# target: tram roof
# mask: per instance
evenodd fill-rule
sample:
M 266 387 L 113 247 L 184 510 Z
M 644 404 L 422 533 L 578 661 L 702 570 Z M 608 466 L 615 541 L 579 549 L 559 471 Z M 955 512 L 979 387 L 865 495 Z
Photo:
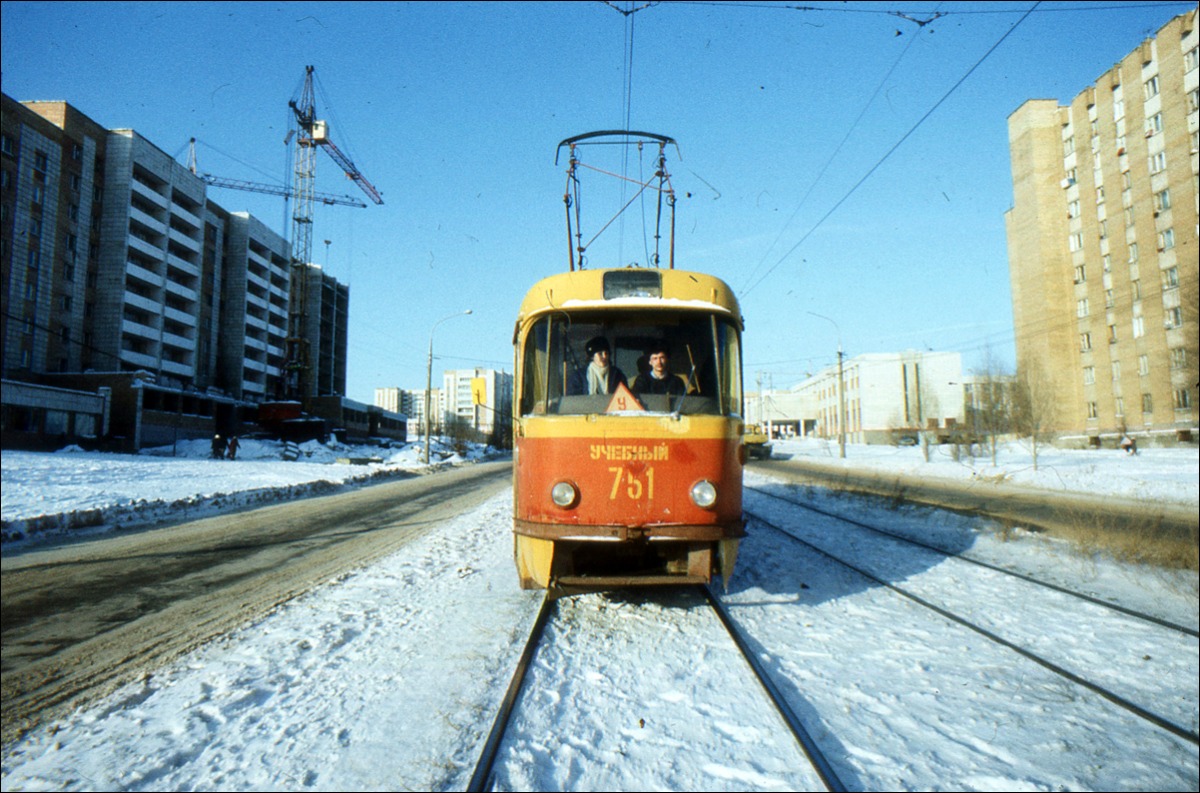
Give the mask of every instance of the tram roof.
M 553 275 L 538 282 L 528 291 L 520 307 L 518 324 L 536 315 L 551 310 L 637 308 L 677 309 L 713 312 L 729 315 L 741 326 L 742 320 L 739 304 L 728 284 L 715 276 L 683 270 L 646 268 L 624 268 L 601 270 L 580 270 Z

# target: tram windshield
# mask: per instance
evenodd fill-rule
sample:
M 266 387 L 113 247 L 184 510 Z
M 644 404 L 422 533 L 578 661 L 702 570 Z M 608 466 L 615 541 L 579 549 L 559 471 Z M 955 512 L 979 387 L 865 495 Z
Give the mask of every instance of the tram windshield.
M 636 402 L 627 406 L 635 412 L 740 416 L 743 411 L 739 330 L 730 320 L 715 315 L 692 312 L 609 312 L 559 312 L 537 319 L 523 339 L 519 393 L 520 415 L 581 414 L 624 412 L 614 409 L 613 396 L 621 392 L 617 383 L 622 381 Z M 638 387 L 638 376 L 651 377 L 651 354 L 657 350 L 656 358 L 666 352 L 666 371 L 671 385 L 657 388 Z M 608 347 L 608 362 L 617 372 L 600 374 L 601 368 L 588 372 L 593 356 L 589 349 Z

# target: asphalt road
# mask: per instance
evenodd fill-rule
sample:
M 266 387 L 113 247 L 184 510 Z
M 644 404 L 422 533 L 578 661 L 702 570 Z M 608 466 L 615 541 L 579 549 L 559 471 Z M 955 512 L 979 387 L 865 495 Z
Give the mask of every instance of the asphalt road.
M 4 556 L 0 569 L 2 740 L 6 744 L 36 724 L 91 701 L 214 638 L 247 623 L 329 579 L 383 557 L 511 485 L 511 461 L 474 465 L 351 491 L 138 532 Z

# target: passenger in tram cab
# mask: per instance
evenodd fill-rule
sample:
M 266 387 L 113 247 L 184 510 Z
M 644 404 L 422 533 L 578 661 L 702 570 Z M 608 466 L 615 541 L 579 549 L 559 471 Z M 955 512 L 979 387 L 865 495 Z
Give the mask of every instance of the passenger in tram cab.
M 572 375 L 568 384 L 567 395 L 613 394 L 621 384 L 629 385 L 622 371 L 611 362 L 611 349 L 607 340 L 601 335 L 590 340 L 586 345 L 585 350 L 589 364 Z
M 659 344 L 651 347 L 647 352 L 648 360 L 650 367 L 649 371 L 638 375 L 633 384 L 632 389 L 634 396 L 639 398 L 643 395 L 657 395 L 680 396 L 684 394 L 686 390 L 685 382 L 682 377 L 670 373 L 669 354 L 665 344 Z

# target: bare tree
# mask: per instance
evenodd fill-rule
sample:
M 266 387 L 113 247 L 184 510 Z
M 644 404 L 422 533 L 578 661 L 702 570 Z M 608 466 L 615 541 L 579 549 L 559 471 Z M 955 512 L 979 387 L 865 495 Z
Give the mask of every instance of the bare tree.
M 971 390 L 968 424 L 973 434 L 982 440 L 988 449 L 993 467 L 997 464 L 998 443 L 1001 436 L 1011 431 L 1013 422 L 1013 405 L 1012 394 L 1013 376 L 1005 370 L 989 349 L 986 353 L 983 368 L 976 370 Z
M 1012 424 L 1015 431 L 1029 441 L 1035 472 L 1038 467 L 1038 455 L 1040 446 L 1051 441 L 1058 403 L 1052 382 L 1048 377 L 1039 359 L 1034 359 L 1019 365 L 1012 391 Z

